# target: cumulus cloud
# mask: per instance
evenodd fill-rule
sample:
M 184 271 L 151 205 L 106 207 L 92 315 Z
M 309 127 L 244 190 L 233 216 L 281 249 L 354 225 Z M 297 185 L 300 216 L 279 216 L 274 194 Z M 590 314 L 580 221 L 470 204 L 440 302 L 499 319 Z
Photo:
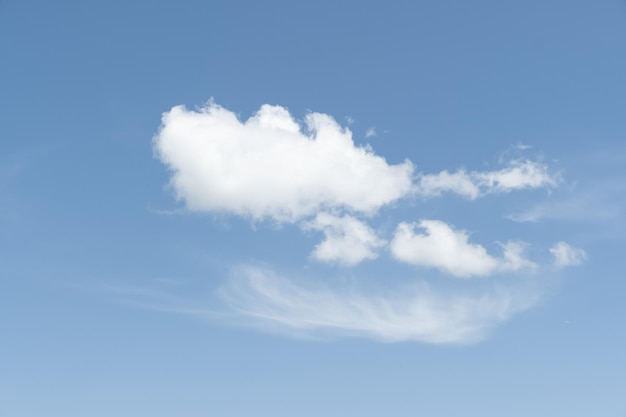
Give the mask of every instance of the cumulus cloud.
M 482 245 L 470 243 L 468 233 L 462 230 L 455 230 L 446 223 L 436 220 L 423 220 L 417 223 L 400 223 L 391 242 L 391 252 L 397 260 L 417 266 L 435 268 L 458 277 L 486 276 L 498 271 L 515 271 L 524 268 L 534 268 L 535 264 L 523 257 L 525 244 L 520 242 L 509 242 L 502 245 L 503 251 L 503 258 L 492 257 Z M 423 229 L 423 233 L 416 233 L 416 229 Z
M 220 289 L 219 296 L 236 316 L 246 324 L 265 330 L 281 332 L 293 336 L 308 337 L 361 336 L 388 342 L 414 341 L 438 344 L 472 343 L 481 340 L 490 328 L 531 307 L 540 299 L 539 292 L 517 288 L 492 288 L 473 293 L 438 293 L 424 283 L 389 294 L 379 295 L 336 290 L 325 287 L 311 288 L 281 277 L 269 270 L 253 267 L 242 267 L 237 270 L 225 286 Z
M 320 113 L 309 113 L 304 120 L 304 127 L 298 124 L 286 109 L 279 106 L 263 105 L 257 113 L 245 121 L 241 121 L 236 114 L 210 101 L 204 108 L 194 111 L 178 105 L 163 115 L 161 128 L 154 139 L 154 148 L 157 156 L 173 173 L 170 183 L 179 199 L 183 201 L 189 210 L 230 213 L 259 219 L 268 218 L 278 221 L 295 222 L 326 209 L 341 209 L 364 214 L 373 214 L 382 206 L 395 201 L 411 191 L 414 167 L 408 160 L 396 165 L 389 164 L 369 147 L 359 147 L 354 144 L 351 131 L 339 125 L 331 116 Z
M 304 224 L 303 228 L 307 230 L 318 230 L 324 232 L 325 238 L 312 252 L 312 257 L 318 261 L 353 266 L 367 259 L 374 259 L 378 257 L 377 250 L 386 244 L 367 224 L 351 216 L 347 215 L 340 217 L 326 213 L 319 213 L 315 219 Z
M 508 192 L 516 190 L 554 187 L 559 183 L 558 175 L 551 174 L 545 164 L 528 160 L 512 160 L 508 166 L 500 170 L 482 172 L 476 171 L 468 172 L 462 169 L 452 173 L 446 170 L 436 174 L 428 174 L 419 176 L 415 189 L 417 193 L 427 197 L 439 196 L 449 192 L 455 193 L 470 199 L 474 199 L 487 194 Z
M 560 241 L 550 248 L 550 251 L 554 258 L 554 263 L 556 267 L 561 268 L 571 266 L 580 265 L 586 260 L 587 256 L 586 252 L 583 249 L 575 248 L 566 243 L 567 242 Z

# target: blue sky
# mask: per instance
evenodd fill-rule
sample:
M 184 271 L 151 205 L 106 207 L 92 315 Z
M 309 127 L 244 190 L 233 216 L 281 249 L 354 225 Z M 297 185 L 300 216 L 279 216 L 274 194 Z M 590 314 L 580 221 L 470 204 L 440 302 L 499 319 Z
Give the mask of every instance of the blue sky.
M 142 2 L 14 1 L 0 1 L 0 111 L 3 116 L 0 137 L 0 414 L 10 416 L 407 416 L 625 416 L 626 356 L 624 281 L 626 157 L 626 3 L 620 1 L 328 2 Z

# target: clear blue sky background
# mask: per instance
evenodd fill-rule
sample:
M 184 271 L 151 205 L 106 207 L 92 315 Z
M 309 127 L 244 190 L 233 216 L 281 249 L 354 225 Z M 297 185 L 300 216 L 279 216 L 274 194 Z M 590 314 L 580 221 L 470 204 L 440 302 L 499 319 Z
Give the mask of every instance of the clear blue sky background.
M 626 3 L 619 0 L 310 2 L 282 1 L 6 1 L 0 1 L 0 414 L 7 417 L 322 416 L 538 416 L 626 416 L 626 284 L 624 278 L 626 178 Z M 181 103 L 192 109 L 210 99 L 248 119 L 263 103 L 285 106 L 299 120 L 310 111 L 327 113 L 352 130 L 355 144 L 369 144 L 392 165 L 409 158 L 420 172 L 500 169 L 499 161 L 521 143 L 530 147 L 525 154 L 560 173 L 562 180 L 556 189 L 525 190 L 472 201 L 451 195 L 436 199 L 410 198 L 373 218 L 376 228 L 392 230 L 398 222 L 438 217 L 472 233 L 471 237 L 491 250 L 495 242 L 518 238 L 532 243 L 533 259 L 546 263 L 548 247 L 561 239 L 588 253 L 586 263 L 545 276 L 551 282 L 540 303 L 489 330 L 480 343 L 453 345 L 413 342 L 385 343 L 365 337 L 334 337 L 317 340 L 233 324 L 212 315 L 214 292 L 228 277 L 232 265 L 254 264 L 328 283 L 338 278 L 387 283 L 390 288 L 426 271 L 395 263 L 388 254 L 353 268 L 316 264 L 308 255 L 322 235 L 302 232 L 296 225 L 278 225 L 230 215 L 190 214 L 166 186 L 171 175 L 153 153 L 152 139 L 159 129 L 162 113 Z M 170 297 L 203 307 L 208 314 L 184 314 L 171 308 Z M 542 213 L 533 223 L 506 219 L 515 213 Z M 370 127 L 378 134 L 366 139 Z

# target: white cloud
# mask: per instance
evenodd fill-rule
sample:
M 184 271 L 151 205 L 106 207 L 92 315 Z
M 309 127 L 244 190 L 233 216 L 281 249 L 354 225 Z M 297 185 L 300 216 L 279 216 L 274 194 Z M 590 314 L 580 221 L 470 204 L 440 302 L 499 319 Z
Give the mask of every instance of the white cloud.
M 416 190 L 420 195 L 431 197 L 440 195 L 446 192 L 453 192 L 471 199 L 475 199 L 479 197 L 481 193 L 479 186 L 473 181 L 472 174 L 468 174 L 465 170 L 461 169 L 454 173 L 451 173 L 445 170 L 437 174 L 420 175 Z
M 509 242 L 503 245 L 503 258 L 499 259 L 490 255 L 484 247 L 478 244 L 470 243 L 468 234 L 462 230 L 455 230 L 446 223 L 436 220 L 423 220 L 418 223 L 410 223 L 402 222 L 398 226 L 390 246 L 392 254 L 397 260 L 418 266 L 435 268 L 458 277 L 486 276 L 498 271 L 514 271 L 526 268 L 535 268 L 535 264 L 523 257 L 524 244 L 520 242 Z M 424 233 L 415 233 L 416 228 L 424 229 Z
M 366 224 L 351 216 L 338 217 L 327 213 L 319 213 L 315 219 L 304 224 L 304 229 L 324 231 L 325 239 L 317 245 L 312 253 L 312 257 L 318 261 L 341 264 L 352 267 L 366 259 L 374 259 L 378 257 L 377 250 L 386 244 L 385 240 L 380 239 L 374 231 Z
M 376 130 L 374 127 L 369 127 L 365 133 L 365 137 L 368 138 L 375 137 L 377 134 Z
M 473 173 L 478 184 L 488 190 L 488 192 L 508 192 L 513 190 L 556 186 L 558 182 L 558 178 L 550 174 L 546 165 L 544 164 L 527 160 L 513 160 L 508 167 L 498 171 Z
M 552 175 L 545 164 L 526 160 L 512 160 L 507 167 L 497 171 L 480 172 L 476 171 L 468 172 L 462 169 L 452 173 L 446 170 L 436 174 L 421 175 L 415 187 L 416 192 L 427 197 L 438 196 L 447 192 L 455 193 L 470 199 L 475 199 L 486 194 L 509 192 L 514 190 L 555 187 L 559 180 L 558 175 Z
M 503 250 L 503 256 L 499 263 L 499 269 L 506 271 L 516 271 L 524 269 L 531 270 L 537 269 L 537 264 L 526 258 L 524 253 L 528 244 L 520 241 L 509 241 L 501 245 Z
M 164 113 L 160 130 L 154 139 L 155 152 L 159 159 L 168 166 L 173 173 L 170 183 L 179 199 L 184 201 L 189 210 L 232 213 L 257 219 L 270 218 L 279 221 L 294 222 L 323 210 L 337 208 L 365 214 L 375 213 L 379 208 L 406 195 L 412 189 L 413 165 L 408 160 L 396 165 L 390 165 L 368 147 L 355 147 L 350 129 L 341 127 L 329 114 L 311 113 L 305 117 L 305 130 L 296 122 L 285 108 L 279 106 L 263 105 L 255 115 L 243 122 L 232 112 L 211 102 L 196 112 L 179 105 Z
M 321 288 L 309 288 L 280 277 L 268 270 L 252 267 L 238 268 L 232 278 L 219 292 L 220 297 L 243 323 L 269 331 L 274 331 L 301 337 L 356 336 L 366 337 L 388 342 L 414 341 L 438 344 L 452 344 L 477 342 L 483 338 L 491 327 L 508 319 L 513 315 L 532 307 L 540 298 L 537 292 L 516 288 L 492 288 L 481 292 L 471 293 L 439 294 L 423 283 L 386 295 L 374 295 Z
M 566 243 L 567 242 L 560 241 L 550 248 L 550 251 L 554 257 L 554 264 L 559 268 L 570 266 L 580 265 L 585 261 L 587 257 L 586 253 L 583 249 L 575 248 Z

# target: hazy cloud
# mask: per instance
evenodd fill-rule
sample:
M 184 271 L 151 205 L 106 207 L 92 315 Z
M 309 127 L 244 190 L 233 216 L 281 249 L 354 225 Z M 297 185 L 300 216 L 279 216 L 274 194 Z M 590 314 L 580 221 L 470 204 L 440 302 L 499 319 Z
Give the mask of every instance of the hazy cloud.
M 438 293 L 425 283 L 397 289 L 394 293 L 373 295 L 349 290 L 341 290 L 318 286 L 314 288 L 296 284 L 294 279 L 285 279 L 268 270 L 254 267 L 241 267 L 236 270 L 231 278 L 219 292 L 220 297 L 240 322 L 268 331 L 274 331 L 297 337 L 321 337 L 356 336 L 372 338 L 387 342 L 414 341 L 438 344 L 474 343 L 484 338 L 490 328 L 533 306 L 541 298 L 537 292 L 520 288 L 494 287 L 472 293 Z
M 554 264 L 559 268 L 578 265 L 582 264 L 586 260 L 587 256 L 585 251 L 583 249 L 575 248 L 566 243 L 567 242 L 560 241 L 553 246 L 550 251 L 554 257 Z
M 525 209 L 505 216 L 509 219 L 518 222 L 537 222 L 551 220 L 577 222 L 603 222 L 610 223 L 612 227 L 619 220 L 624 217 L 625 195 L 625 182 L 623 178 L 616 179 L 612 178 L 577 186 L 574 190 L 563 191 Z

